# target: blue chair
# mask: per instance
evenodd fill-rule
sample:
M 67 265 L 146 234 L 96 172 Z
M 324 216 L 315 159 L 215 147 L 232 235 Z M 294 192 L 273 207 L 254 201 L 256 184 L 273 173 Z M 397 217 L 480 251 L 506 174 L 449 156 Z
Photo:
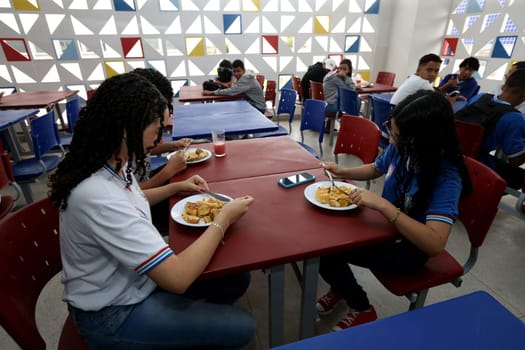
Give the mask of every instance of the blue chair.
M 297 93 L 295 90 L 283 88 L 281 91 L 276 116 L 277 118 L 278 130 L 269 132 L 258 133 L 254 134 L 254 138 L 272 137 L 277 136 L 282 136 L 290 134 L 292 130 L 292 124 L 295 112 L 296 106 Z M 281 115 L 288 116 L 289 130 L 280 125 L 280 119 Z
M 71 143 L 72 138 L 75 125 L 78 119 L 80 110 L 80 97 L 76 96 L 66 102 L 66 112 L 68 124 L 68 128 L 67 132 L 60 132 L 59 137 L 60 135 L 60 144 L 65 147 L 69 147 Z
M 389 143 L 389 136 L 388 131 L 383 124 L 389 118 L 392 111 L 395 106 L 389 103 L 388 96 L 380 96 L 385 94 L 370 94 L 368 97 L 372 108 L 371 117 L 372 121 L 380 128 L 382 135 L 380 146 L 383 148 L 387 147 Z
M 341 87 L 338 87 L 338 111 L 335 118 L 339 121 L 342 115 L 344 114 L 356 116 L 359 116 L 361 101 L 357 92 L 356 91 Z M 329 145 L 332 146 L 334 138 L 335 130 L 335 126 L 330 128 L 329 139 Z M 334 118 L 328 118 L 333 119 Z
M 156 172 L 166 164 L 168 160 L 168 158 L 163 156 L 149 156 L 149 159 L 151 168 L 151 172 L 154 173 Z
M 300 127 L 301 135 L 301 141 L 298 143 L 315 157 L 319 159 L 323 156 L 323 150 L 322 145 L 324 137 L 325 118 L 326 110 L 326 102 L 319 100 L 308 99 L 304 101 L 304 110 L 302 115 Z M 304 143 L 304 130 L 311 130 L 319 132 L 319 136 L 318 140 L 320 153 L 318 154 L 313 148 L 309 146 Z
M 44 115 L 31 120 L 31 137 L 33 145 L 34 157 L 20 160 L 16 162 L 12 165 L 15 180 L 19 184 L 21 188 L 27 203 L 33 202 L 33 196 L 29 184 L 36 181 L 44 175 L 52 171 L 57 167 L 65 152 L 60 142 L 58 130 L 55 120 L 55 115 L 53 110 Z M 53 154 L 48 156 L 47 153 L 56 147 L 60 150 L 60 155 Z

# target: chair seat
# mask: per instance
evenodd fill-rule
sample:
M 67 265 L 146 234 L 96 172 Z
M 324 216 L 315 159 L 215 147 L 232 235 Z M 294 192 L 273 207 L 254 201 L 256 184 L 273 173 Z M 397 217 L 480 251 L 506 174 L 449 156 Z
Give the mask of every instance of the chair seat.
M 35 158 L 31 158 L 27 159 L 24 159 L 14 163 L 12 167 L 16 182 L 28 181 L 33 180 L 44 174 L 44 170 L 39 160 Z M 58 165 L 61 159 L 58 155 L 44 155 L 41 160 L 43 161 L 46 167 L 48 172 L 56 168 Z
M 318 159 L 320 159 L 319 154 L 311 147 L 304 143 L 297 141 L 299 145 L 300 145 L 306 150 L 313 156 Z
M 59 133 L 60 141 L 61 145 L 64 147 L 70 147 L 73 135 L 74 134 L 72 134 L 68 132 L 61 132 Z M 56 148 L 58 148 L 57 146 Z
M 430 258 L 424 266 L 412 272 L 406 273 L 381 272 L 373 269 L 372 272 L 376 277 L 389 291 L 398 296 L 402 296 L 447 283 L 456 279 L 462 276 L 464 271 L 462 266 L 448 252 L 444 250 L 440 255 Z
M 278 130 L 274 131 L 257 133 L 253 134 L 254 136 L 254 138 L 264 138 L 269 137 L 284 136 L 288 135 L 288 130 L 282 126 L 280 125 L 278 125 Z
M 13 207 L 14 202 L 14 198 L 10 196 L 4 195 L 0 197 L 0 219 L 7 215 L 11 210 Z

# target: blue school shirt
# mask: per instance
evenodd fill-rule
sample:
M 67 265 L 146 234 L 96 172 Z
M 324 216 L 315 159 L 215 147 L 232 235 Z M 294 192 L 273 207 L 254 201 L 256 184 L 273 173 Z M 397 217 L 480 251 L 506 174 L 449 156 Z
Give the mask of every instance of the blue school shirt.
M 436 180 L 436 184 L 427 208 L 415 214 L 414 219 L 422 223 L 429 221 L 440 221 L 452 225 L 458 214 L 458 207 L 462 186 L 462 181 L 461 176 L 455 166 L 444 158 L 441 163 L 441 168 Z M 400 165 L 400 157 L 394 145 L 389 145 L 383 154 L 377 157 L 375 161 L 375 166 L 378 171 L 386 175 L 384 185 L 382 196 L 395 205 L 399 202 L 397 196 L 396 190 L 400 185 L 395 175 L 395 168 Z M 411 208 L 414 196 L 417 192 L 419 187 L 415 176 L 411 181 L 403 202 L 405 208 Z

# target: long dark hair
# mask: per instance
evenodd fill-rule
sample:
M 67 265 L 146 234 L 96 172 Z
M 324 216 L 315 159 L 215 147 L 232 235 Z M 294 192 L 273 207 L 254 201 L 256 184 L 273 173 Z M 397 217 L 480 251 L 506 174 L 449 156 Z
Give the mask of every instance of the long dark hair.
M 468 194 L 471 190 L 471 182 L 459 146 L 455 129 L 454 115 L 450 103 L 441 93 L 425 90 L 421 90 L 404 99 L 392 112 L 392 117 L 399 130 L 396 146 L 401 158 L 399 166 L 397 166 L 395 175 L 400 185 L 397 189 L 398 206 L 411 216 L 427 207 L 433 190 L 436 184 L 435 182 L 440 170 L 442 160 L 446 159 L 457 168 L 462 178 L 462 194 Z M 405 208 L 405 195 L 411 180 L 416 177 L 419 189 L 412 200 L 411 208 Z
M 58 167 L 55 173 L 50 176 L 49 190 L 49 198 L 59 209 L 66 209 L 68 197 L 75 186 L 105 165 L 110 158 L 115 157 L 118 161 L 116 172 L 120 171 L 123 164 L 119 156 L 123 142 L 126 143 L 129 161 L 134 160 L 136 167 L 139 171 L 144 170 L 144 161 L 143 132 L 147 126 L 159 118 L 162 124 L 164 111 L 167 107 L 167 102 L 156 87 L 152 83 L 136 74 L 126 73 L 105 80 L 98 88 L 85 107 L 81 109 L 69 151 Z M 128 185 L 132 183 L 131 166 L 126 169 L 126 177 Z M 160 131 L 156 143 L 160 141 Z

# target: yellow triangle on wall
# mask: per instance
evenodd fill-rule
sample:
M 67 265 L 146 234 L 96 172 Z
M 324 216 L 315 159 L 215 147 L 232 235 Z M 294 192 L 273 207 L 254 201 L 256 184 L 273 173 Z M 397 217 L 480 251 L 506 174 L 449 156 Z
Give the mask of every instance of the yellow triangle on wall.
M 13 5 L 16 10 L 29 11 L 40 11 L 40 7 L 38 1 L 39 0 L 13 0 Z
M 315 16 L 314 21 L 314 33 L 317 34 L 329 34 L 330 22 L 330 17 L 328 16 Z

